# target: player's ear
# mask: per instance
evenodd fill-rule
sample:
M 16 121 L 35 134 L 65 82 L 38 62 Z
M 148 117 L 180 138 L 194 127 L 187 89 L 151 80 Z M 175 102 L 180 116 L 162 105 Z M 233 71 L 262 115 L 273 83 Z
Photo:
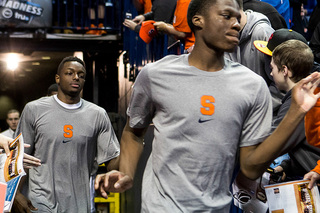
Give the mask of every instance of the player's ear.
M 194 15 L 192 18 L 192 23 L 193 23 L 195 27 L 202 29 L 204 24 L 204 17 L 201 15 Z
M 55 76 L 55 80 L 58 85 L 59 85 L 60 81 L 60 77 L 57 73 Z

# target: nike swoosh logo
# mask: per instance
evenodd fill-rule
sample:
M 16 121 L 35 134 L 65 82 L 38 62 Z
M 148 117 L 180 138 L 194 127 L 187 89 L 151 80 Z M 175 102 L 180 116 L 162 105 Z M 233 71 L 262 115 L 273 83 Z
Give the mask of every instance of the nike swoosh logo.
M 213 118 L 211 119 L 201 120 L 203 119 L 199 118 L 198 122 L 201 123 L 207 122 L 213 120 Z
M 68 143 L 72 140 L 63 140 L 62 143 Z

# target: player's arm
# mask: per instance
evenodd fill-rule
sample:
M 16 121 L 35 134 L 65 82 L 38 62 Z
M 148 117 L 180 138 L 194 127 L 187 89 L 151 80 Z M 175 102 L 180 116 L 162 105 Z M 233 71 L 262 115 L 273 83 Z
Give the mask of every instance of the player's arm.
M 304 117 L 307 111 L 311 109 L 316 102 L 320 95 L 320 93 L 314 94 L 315 89 L 319 83 L 320 75 L 318 72 L 316 72 L 298 82 L 292 91 L 292 100 L 291 105 L 287 113 L 282 121 L 272 134 L 265 140 L 260 144 L 255 146 L 251 146 L 245 147 L 240 148 L 240 164 L 242 172 L 250 179 L 256 179 L 263 173 L 273 160 L 281 154 L 281 151 L 284 146 L 289 138 L 295 130 L 299 123 Z
M 21 187 L 23 186 L 25 181 L 27 177 L 27 175 L 26 175 L 21 178 L 18 189 L 16 192 L 16 193 L 13 204 L 11 212 L 23 212 L 30 213 L 34 211 L 38 210 L 38 209 L 34 207 L 30 200 L 26 197 L 19 191 L 21 191 Z
M 27 174 L 21 178 L 19 185 L 12 208 L 12 212 L 31 212 L 31 210 L 38 210 L 32 204 L 30 200 L 20 193 L 21 189 L 25 183 L 25 179 L 28 178 L 28 168 L 30 167 L 37 166 L 41 165 L 41 163 L 40 159 L 39 159 L 27 154 L 24 154 L 24 158 L 23 161 L 25 170 Z M 16 128 L 16 133 L 18 133 L 22 132 L 25 144 L 25 152 L 30 153 L 28 154 L 33 154 L 34 151 L 35 131 L 32 125 L 34 118 L 33 113 L 34 115 L 34 109 L 33 111 L 27 103 L 21 115 L 17 129 Z
M 119 170 L 119 156 L 116 157 L 112 159 L 106 163 L 107 167 L 106 165 L 107 171 L 115 170 Z
M 143 149 L 143 139 L 147 128 L 143 129 L 130 128 L 129 123 L 130 118 L 129 117 L 127 123 L 123 131 L 120 144 L 120 151 L 121 149 L 120 156 L 119 171 L 113 170 L 107 173 L 102 175 L 97 175 L 95 183 L 95 189 L 99 191 L 103 197 L 107 197 L 107 191 L 112 192 L 122 192 L 127 190 L 131 188 L 133 184 L 133 180 L 138 162 L 142 153 Z

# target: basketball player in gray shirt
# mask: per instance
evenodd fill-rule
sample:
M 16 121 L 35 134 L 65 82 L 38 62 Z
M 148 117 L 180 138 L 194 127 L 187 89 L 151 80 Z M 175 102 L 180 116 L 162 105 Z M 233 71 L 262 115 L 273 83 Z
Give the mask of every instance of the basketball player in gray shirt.
M 288 114 L 278 128 L 269 136 L 272 114 L 271 97 L 263 79 L 247 68 L 237 63 L 224 59 L 224 51 L 232 52 L 239 42 L 240 18 L 239 7 L 235 0 L 191 0 L 188 11 L 188 24 L 195 34 L 195 45 L 193 50 L 189 55 L 173 56 L 168 56 L 143 68 L 135 81 L 128 111 L 128 121 L 123 133 L 121 141 L 120 170 L 101 175 L 96 178 L 95 187 L 106 197 L 106 191 L 116 191 L 121 192 L 131 187 L 138 161 L 143 149 L 143 136 L 150 123 L 154 123 L 154 139 L 151 153 L 144 173 L 142 191 L 142 212 L 202 212 L 229 213 L 230 205 L 232 198 L 229 190 L 238 152 L 242 172 L 250 179 L 254 179 L 260 176 L 270 164 L 280 153 L 287 140 L 306 113 L 316 102 L 320 95 L 312 93 L 319 83 L 320 73 L 315 73 L 299 82 L 293 90 L 293 99 Z
M 86 71 L 84 62 L 76 57 L 66 57 L 60 64 L 56 76 L 56 81 L 59 86 L 57 95 L 41 98 L 26 105 L 22 113 L 16 133 L 22 132 L 25 142 L 32 146 L 25 149 L 27 153 L 33 155 L 41 160 L 41 166 L 29 170 L 27 196 L 38 210 L 37 212 L 64 212 L 85 213 L 90 212 L 90 203 L 89 180 L 90 176 L 96 173 L 99 164 L 106 163 L 108 171 L 109 170 L 118 168 L 119 143 L 113 130 L 111 123 L 105 110 L 92 103 L 86 101 L 80 98 L 80 93 L 84 86 Z

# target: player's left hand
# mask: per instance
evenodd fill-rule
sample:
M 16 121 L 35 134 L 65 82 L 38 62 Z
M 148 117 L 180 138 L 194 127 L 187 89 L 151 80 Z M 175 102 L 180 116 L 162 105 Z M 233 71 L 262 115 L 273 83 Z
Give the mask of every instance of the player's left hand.
M 121 172 L 114 170 L 104 174 L 100 174 L 96 176 L 95 183 L 95 190 L 99 193 L 100 193 L 102 197 L 107 198 L 108 198 L 107 192 L 116 192 L 120 193 L 126 191 L 126 190 L 131 188 L 133 184 L 133 179 L 127 175 Z

